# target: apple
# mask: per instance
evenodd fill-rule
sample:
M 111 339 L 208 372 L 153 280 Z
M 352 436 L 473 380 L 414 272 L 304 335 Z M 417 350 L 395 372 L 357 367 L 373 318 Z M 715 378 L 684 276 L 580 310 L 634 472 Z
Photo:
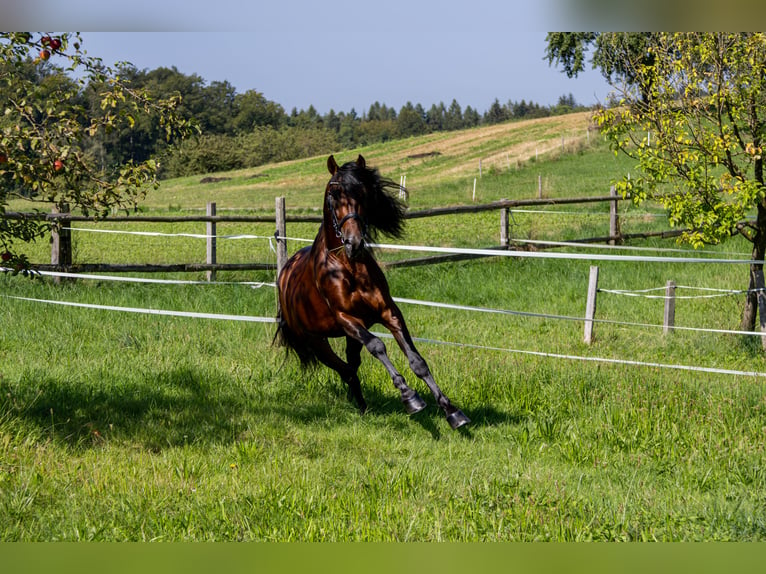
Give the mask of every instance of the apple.
M 64 164 L 62 160 L 58 159 L 56 159 L 53 164 L 55 171 L 59 171 L 64 168 Z
M 4 252 L 1 257 L 3 262 L 7 262 L 8 261 L 12 258 L 12 254 L 9 252 Z
M 40 53 L 39 57 L 43 60 L 48 60 L 50 57 L 50 51 L 46 49 L 43 49 Z
M 60 49 L 61 45 L 61 41 L 57 38 L 52 38 L 49 43 L 50 47 L 53 51 L 56 51 Z
M 5 163 L 8 161 L 8 156 L 4 153 L 0 152 L 0 164 Z

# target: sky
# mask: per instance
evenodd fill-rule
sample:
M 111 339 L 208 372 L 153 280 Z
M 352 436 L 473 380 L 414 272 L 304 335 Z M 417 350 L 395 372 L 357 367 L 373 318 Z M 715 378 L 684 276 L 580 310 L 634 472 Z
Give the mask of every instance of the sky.
M 376 101 L 398 109 L 408 101 L 429 106 L 443 101 L 447 107 L 454 98 L 465 108 L 468 104 L 482 113 L 497 99 L 501 102 L 527 100 L 547 105 L 555 104 L 561 95 L 572 94 L 577 102 L 587 105 L 606 101 L 610 88 L 598 71 L 589 70 L 573 80 L 543 60 L 546 43 L 546 31 L 531 30 L 508 35 L 499 24 L 492 33 L 486 28 L 431 19 L 425 32 L 417 34 L 413 23 L 391 23 L 403 33 L 393 34 L 386 28 L 339 32 L 335 36 L 321 28 L 314 30 L 307 26 L 290 34 L 266 30 L 246 36 L 223 32 L 84 32 L 82 42 L 90 55 L 101 57 L 108 65 L 124 59 L 140 69 L 174 66 L 184 74 L 197 74 L 208 83 L 227 80 L 240 93 L 255 89 L 271 100 L 280 103 L 286 111 L 314 106 L 317 111 L 365 111 Z
M 231 0 L 133 0 L 127 3 L 68 0 L 66 13 L 59 9 L 64 3 L 48 0 L 26 0 L 32 16 L 25 16 L 25 9 L 0 5 L 0 15 L 7 24 L 38 23 L 36 30 L 80 30 L 88 55 L 101 57 L 108 66 L 126 60 L 140 69 L 174 66 L 185 74 L 199 74 L 207 83 L 227 80 L 240 93 L 254 89 L 289 111 L 313 106 L 320 113 L 356 110 L 361 115 L 376 101 L 399 110 L 407 101 L 426 107 L 456 99 L 463 109 L 469 105 L 483 114 L 497 98 L 502 103 L 524 100 L 551 106 L 563 95 L 572 94 L 578 103 L 588 105 L 606 101 L 610 89 L 598 71 L 588 70 L 573 80 L 544 60 L 546 32 L 564 28 L 561 0 L 519 1 L 515 0 L 429 1 L 405 0 L 365 1 L 335 0 L 331 1 L 285 0 L 238 2 Z
M 463 109 L 469 105 L 483 114 L 496 98 L 501 103 L 526 100 L 549 106 L 570 92 L 578 103 L 588 105 L 606 101 L 611 90 L 598 71 L 589 68 L 573 80 L 543 59 L 548 31 L 606 31 L 746 29 L 763 24 L 766 5 L 760 0 L 648 0 L 637 2 L 610 0 L 132 0 L 123 3 L 105 0 L 0 0 L 0 28 L 9 31 L 82 31 L 85 49 L 109 65 L 126 60 L 140 69 L 174 66 L 184 74 L 197 74 L 208 83 L 227 80 L 240 93 L 254 89 L 289 111 L 313 106 L 320 113 L 356 110 L 361 115 L 375 100 L 397 110 L 408 101 L 426 107 L 456 99 Z

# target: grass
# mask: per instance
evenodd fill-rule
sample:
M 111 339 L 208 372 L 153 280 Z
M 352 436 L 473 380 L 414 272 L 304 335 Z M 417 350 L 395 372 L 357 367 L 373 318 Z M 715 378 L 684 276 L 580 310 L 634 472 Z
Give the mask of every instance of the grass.
M 766 536 L 765 380 L 758 378 L 564 360 L 502 351 L 418 343 L 443 391 L 474 420 L 470 428 L 454 433 L 389 340 L 391 359 L 432 406 L 412 418 L 405 414 L 384 368 L 365 354 L 360 374 L 370 412 L 360 417 L 335 374 L 323 369 L 305 373 L 271 346 L 273 325 L 151 316 L 49 306 L 0 296 L 0 541 L 104 540 L 417 541 L 646 540 L 763 540 Z M 417 337 L 501 348 L 764 372 L 764 356 L 757 343 L 737 336 L 679 331 L 663 337 L 660 330 L 599 322 L 593 346 L 583 345 L 581 322 L 447 310 L 402 304 L 411 331 Z M 394 296 L 548 314 L 582 316 L 590 262 L 497 258 L 387 271 Z M 265 316 L 275 313 L 274 291 L 237 285 L 173 286 L 84 281 L 60 284 L 0 276 L 1 294 L 109 305 Z M 548 195 L 602 194 L 622 161 L 598 147 L 505 171 L 485 172 L 481 184 L 482 200 L 534 195 L 541 171 Z M 601 287 L 637 289 L 662 285 L 670 278 L 679 284 L 742 288 L 747 272 L 739 266 L 600 262 Z M 205 245 L 189 240 L 136 238 L 77 234 L 75 261 L 201 261 Z M 496 214 L 409 221 L 407 243 L 483 246 L 497 243 Z M 600 217 L 514 213 L 515 237 L 561 239 L 604 234 L 603 206 L 590 206 Z M 743 299 L 678 300 L 676 324 L 736 330 Z M 661 324 L 662 301 L 599 294 L 598 319 Z M 413 186 L 413 196 L 422 206 L 466 202 L 465 185 L 474 175 L 457 176 L 431 188 Z M 265 242 L 219 242 L 221 262 L 273 258 Z M 621 205 L 625 225 L 662 226 L 640 209 Z M 272 281 L 268 272 L 220 274 L 219 279 Z M 295 225 L 288 234 L 312 238 L 316 227 Z M 233 224 L 219 227 L 219 233 L 261 233 Z M 310 210 L 313 200 L 295 192 L 295 207 Z M 408 145 L 397 141 L 390 154 L 405 154 Z M 171 232 L 192 230 L 184 226 L 156 227 Z M 191 186 L 189 208 L 202 192 Z M 712 252 L 743 250 L 733 243 Z M 294 173 L 277 165 L 268 172 Z M 45 244 L 34 255 L 45 261 Z M 640 245 L 674 246 L 651 240 Z

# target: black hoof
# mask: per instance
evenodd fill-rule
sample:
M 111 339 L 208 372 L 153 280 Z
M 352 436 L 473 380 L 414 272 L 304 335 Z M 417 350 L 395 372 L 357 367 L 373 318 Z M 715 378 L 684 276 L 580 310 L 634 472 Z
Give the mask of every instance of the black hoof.
M 355 397 L 353 393 L 350 390 L 347 394 L 347 400 L 351 403 L 356 404 L 359 410 L 362 415 L 366 413 L 367 409 L 367 405 L 365 401 L 362 397 Z
M 402 399 L 406 412 L 411 415 L 419 412 L 426 408 L 427 404 L 425 402 L 417 393 L 413 391 L 413 394 L 409 397 L 405 399 L 404 396 Z
M 471 422 L 469 418 L 459 409 L 456 409 L 455 411 L 447 415 L 447 420 L 452 429 L 457 429 Z

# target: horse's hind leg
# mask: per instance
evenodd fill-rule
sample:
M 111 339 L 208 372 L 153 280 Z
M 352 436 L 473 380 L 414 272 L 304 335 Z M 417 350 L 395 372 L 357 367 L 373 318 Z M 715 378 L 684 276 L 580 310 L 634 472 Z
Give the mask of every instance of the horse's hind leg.
M 353 397 L 362 414 L 367 410 L 367 406 L 362 394 L 361 387 L 357 372 L 360 360 L 354 364 L 344 362 L 335 353 L 326 339 L 314 342 L 314 347 L 318 360 L 326 366 L 337 372 L 341 378 L 348 386 L 349 394 L 349 398 Z M 349 353 L 347 346 L 347 358 Z
M 430 389 L 438 404 L 444 411 L 451 428 L 456 429 L 466 424 L 470 423 L 470 419 L 458 408 L 453 405 L 436 383 L 426 362 L 415 347 L 407 328 L 403 317 L 396 306 L 392 304 L 390 313 L 384 318 L 385 326 L 389 329 L 402 350 L 406 355 L 412 370 Z
M 365 404 L 362 394 L 360 382 L 358 375 L 358 370 L 361 364 L 361 353 L 362 345 L 350 337 L 347 337 L 346 346 L 346 354 L 347 366 L 353 374 L 346 379 L 349 389 L 349 395 L 354 397 L 358 404 Z

